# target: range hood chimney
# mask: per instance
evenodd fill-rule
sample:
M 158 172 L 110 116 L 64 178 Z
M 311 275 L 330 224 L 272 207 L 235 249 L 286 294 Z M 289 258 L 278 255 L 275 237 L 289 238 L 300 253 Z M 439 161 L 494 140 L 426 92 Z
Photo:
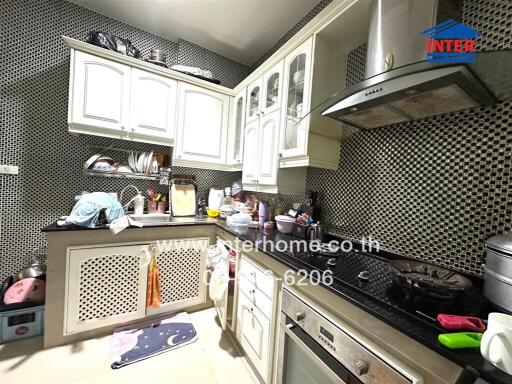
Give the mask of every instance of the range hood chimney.
M 512 57 L 512 50 L 477 52 L 476 64 L 459 63 L 427 62 L 427 37 L 420 33 L 426 31 L 443 22 L 445 32 L 457 24 L 454 20 L 460 19 L 462 0 L 373 0 L 370 11 L 370 21 L 366 68 L 366 80 L 342 91 L 331 100 L 331 105 L 322 114 L 363 129 L 376 128 L 389 125 L 472 108 L 483 105 L 495 104 L 499 100 L 508 100 L 512 93 L 512 74 L 510 68 Z M 471 32 L 469 26 L 466 31 Z

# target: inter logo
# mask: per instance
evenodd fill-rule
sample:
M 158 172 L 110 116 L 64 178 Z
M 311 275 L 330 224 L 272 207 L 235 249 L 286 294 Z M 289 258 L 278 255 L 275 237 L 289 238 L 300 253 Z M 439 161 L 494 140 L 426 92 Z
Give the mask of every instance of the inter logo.
M 428 38 L 427 43 L 427 61 L 432 62 L 461 63 L 476 63 L 476 44 L 475 39 L 480 33 L 480 32 L 463 24 L 450 19 L 431 28 L 426 29 L 420 33 Z

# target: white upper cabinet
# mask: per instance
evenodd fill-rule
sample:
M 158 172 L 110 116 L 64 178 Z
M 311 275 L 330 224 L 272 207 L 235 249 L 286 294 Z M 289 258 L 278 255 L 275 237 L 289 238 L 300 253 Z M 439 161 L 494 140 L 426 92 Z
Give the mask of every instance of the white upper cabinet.
M 246 122 L 249 123 L 259 119 L 261 112 L 263 95 L 262 88 L 262 78 L 259 79 L 250 84 L 247 88 L 247 105 Z
M 157 137 L 160 141 L 172 143 L 174 136 L 176 121 L 177 87 L 178 81 L 134 68 L 133 68 L 131 78 L 130 120 L 129 129 L 134 138 L 138 136 L 145 137 Z
M 278 151 L 279 127 L 279 111 L 277 110 L 270 114 L 262 117 L 260 121 L 259 143 L 258 148 L 259 152 L 258 157 L 258 171 L 256 175 L 257 184 L 270 185 L 275 185 L 277 181 L 277 174 L 279 166 Z
M 249 85 L 247 89 L 247 103 L 244 148 L 242 181 L 245 190 L 270 193 L 303 193 L 305 189 L 305 168 L 301 170 L 279 170 L 280 165 L 279 158 L 280 128 L 282 123 L 283 89 L 283 62 L 281 61 L 266 72 L 260 78 Z
M 299 194 L 304 193 L 305 189 L 306 173 L 306 167 L 298 167 L 283 169 L 279 169 L 279 159 L 278 154 L 280 111 L 278 110 L 247 124 L 245 128 L 245 138 L 242 179 L 244 190 L 268 193 L 278 193 Z
M 191 166 L 192 165 L 215 169 L 215 165 L 226 165 L 228 118 L 230 100 L 229 96 L 193 85 L 181 82 L 179 86 L 178 122 L 176 133 L 176 140 L 173 165 Z
M 246 143 L 244 150 L 243 159 L 243 165 L 242 180 L 243 184 L 256 184 L 257 175 L 258 169 L 258 159 L 259 127 L 259 120 L 255 120 L 255 121 L 248 123 L 245 128 L 244 142 Z
M 271 185 L 276 183 L 277 171 L 279 167 L 278 158 L 278 151 L 280 116 L 280 80 L 282 76 L 282 64 L 272 69 L 259 79 L 248 86 L 248 97 L 245 132 L 242 184 L 253 184 L 253 190 L 257 190 L 256 185 L 260 184 Z
M 128 120 L 131 68 L 125 65 L 82 52 L 76 50 L 70 71 L 71 75 L 70 94 L 71 98 L 68 122 L 75 125 L 80 129 L 84 126 L 94 127 L 99 130 L 108 130 L 115 137 L 123 137 L 126 131 Z
M 308 114 L 310 110 L 311 59 L 312 51 L 312 37 L 298 47 L 284 59 L 284 63 L 285 73 L 284 104 L 281 139 L 281 154 L 283 158 L 307 155 L 307 143 L 309 124 Z
M 264 74 L 262 83 L 263 95 L 261 109 L 261 113 L 265 114 L 269 114 L 281 108 L 282 95 L 283 83 L 283 62 L 280 62 Z
M 247 89 L 245 88 L 237 94 L 232 100 L 230 127 L 228 137 L 228 142 L 227 165 L 242 165 L 245 120 L 246 108 L 246 99 Z
M 245 122 L 245 91 L 237 95 L 240 100 L 232 137 L 228 153 L 229 112 L 233 93 L 230 89 L 192 78 L 174 71 L 165 69 L 81 42 L 73 42 L 71 53 L 68 122 L 70 132 L 80 133 L 155 144 L 173 146 L 178 134 L 181 141 L 177 144 L 174 153 L 174 164 L 200 168 L 206 168 L 224 170 L 240 170 L 243 147 L 243 130 Z M 79 45 L 81 50 L 77 50 L 75 45 Z

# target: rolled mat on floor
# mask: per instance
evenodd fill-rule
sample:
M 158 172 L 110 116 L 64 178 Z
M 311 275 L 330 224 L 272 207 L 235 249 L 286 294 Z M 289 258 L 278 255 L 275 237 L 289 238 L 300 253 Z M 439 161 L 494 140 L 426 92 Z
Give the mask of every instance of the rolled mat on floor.
M 169 351 L 194 342 L 197 338 L 197 333 L 191 322 L 189 314 L 185 312 L 183 312 L 164 318 L 154 319 L 131 325 L 115 329 L 112 337 L 110 354 L 111 358 L 111 368 L 116 369 L 140 361 L 161 353 Z

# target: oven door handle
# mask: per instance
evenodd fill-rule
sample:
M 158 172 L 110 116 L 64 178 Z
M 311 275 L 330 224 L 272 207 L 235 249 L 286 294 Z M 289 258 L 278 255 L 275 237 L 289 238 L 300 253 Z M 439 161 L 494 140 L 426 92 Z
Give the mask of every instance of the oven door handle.
M 322 371 L 326 373 L 332 381 L 330 381 L 334 384 L 347 384 L 337 374 L 332 371 L 330 367 L 325 364 L 320 357 L 316 354 L 302 341 L 300 337 L 296 335 L 292 330 L 298 326 L 290 322 L 289 324 L 281 324 L 281 328 L 284 334 L 290 338 L 296 345 L 300 347 L 303 352 L 318 366 L 322 368 Z

